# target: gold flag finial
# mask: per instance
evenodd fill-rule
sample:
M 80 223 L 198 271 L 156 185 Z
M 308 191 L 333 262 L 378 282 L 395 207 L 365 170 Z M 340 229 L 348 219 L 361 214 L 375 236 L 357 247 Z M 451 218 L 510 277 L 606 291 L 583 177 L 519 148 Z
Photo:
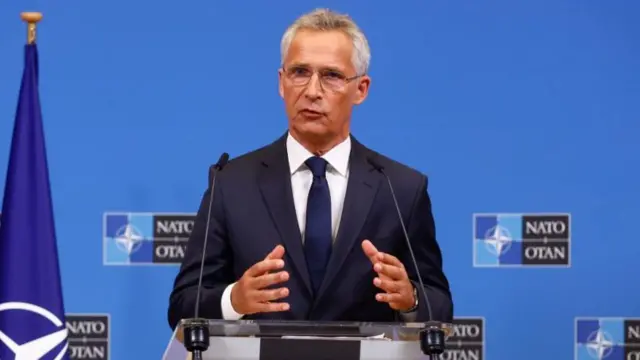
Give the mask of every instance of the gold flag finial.
M 28 26 L 27 31 L 27 40 L 28 44 L 34 43 L 36 39 L 36 26 L 38 22 L 42 19 L 43 15 L 38 12 L 24 12 L 20 14 L 23 21 L 27 22 Z

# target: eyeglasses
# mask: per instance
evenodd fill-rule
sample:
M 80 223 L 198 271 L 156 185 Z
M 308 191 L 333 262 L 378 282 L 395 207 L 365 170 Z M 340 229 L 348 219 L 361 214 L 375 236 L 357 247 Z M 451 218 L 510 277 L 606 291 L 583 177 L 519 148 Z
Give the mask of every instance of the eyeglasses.
M 350 77 L 348 77 L 336 70 L 332 69 L 321 69 L 316 71 L 305 66 L 292 66 L 288 68 L 282 68 L 288 80 L 295 86 L 306 86 L 315 73 L 317 72 L 322 88 L 336 91 L 344 88 L 347 84 L 353 80 L 363 76 L 364 75 L 357 75 Z

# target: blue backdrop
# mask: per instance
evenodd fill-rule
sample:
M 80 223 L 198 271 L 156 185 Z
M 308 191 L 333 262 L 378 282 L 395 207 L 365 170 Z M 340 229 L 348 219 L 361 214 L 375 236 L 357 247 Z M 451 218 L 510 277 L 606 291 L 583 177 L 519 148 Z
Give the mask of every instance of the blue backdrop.
M 440 244 L 454 296 L 456 316 L 484 318 L 486 359 L 574 359 L 577 317 L 640 317 L 640 293 L 635 268 L 640 251 L 636 225 L 640 214 L 640 25 L 640 2 L 572 0 L 500 1 L 402 1 L 390 2 L 286 1 L 282 3 L 238 1 L 63 1 L 23 0 L 0 3 L 0 179 L 4 182 L 26 36 L 19 12 L 34 9 L 45 14 L 39 29 L 41 91 L 67 313 L 109 314 L 111 359 L 160 358 L 171 333 L 166 320 L 168 297 L 178 266 L 108 266 L 104 265 L 103 224 L 106 212 L 194 213 L 205 186 L 207 168 L 224 150 L 235 156 L 270 142 L 285 131 L 286 118 L 276 87 L 280 37 L 287 26 L 299 15 L 319 5 L 350 13 L 368 35 L 372 51 L 372 86 L 369 100 L 354 113 L 353 132 L 362 142 L 429 175 Z M 473 213 L 569 213 L 571 217 L 571 265 L 563 267 L 474 268 Z M 131 341 L 141 325 L 150 332 L 139 344 Z M 140 344 L 148 356 L 135 349 Z

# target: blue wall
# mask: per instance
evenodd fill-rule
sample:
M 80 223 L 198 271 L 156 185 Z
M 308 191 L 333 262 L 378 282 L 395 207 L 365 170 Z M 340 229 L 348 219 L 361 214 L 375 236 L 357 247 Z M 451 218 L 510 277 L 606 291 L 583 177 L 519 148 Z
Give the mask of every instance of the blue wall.
M 286 120 L 276 86 L 280 36 L 297 15 L 321 5 L 352 14 L 367 34 L 372 48 L 372 95 L 356 112 L 352 132 L 367 145 L 428 174 L 446 271 L 451 281 L 458 317 L 485 317 L 487 359 L 573 359 L 576 317 L 640 317 L 640 290 L 634 269 L 640 250 L 637 227 L 640 206 L 640 30 L 638 1 L 402 1 L 390 2 L 287 1 L 282 3 L 237 1 L 50 1 L 31 0 L 0 3 L 0 187 L 4 180 L 21 70 L 25 28 L 18 13 L 32 8 L 45 13 L 39 29 L 42 98 L 67 312 L 110 314 L 112 360 L 138 359 L 130 334 L 139 330 L 130 324 L 143 322 L 150 333 L 143 345 L 151 348 L 149 358 L 159 358 L 171 334 L 166 321 L 167 298 L 178 266 L 103 266 L 103 214 L 108 211 L 195 213 L 206 182 L 206 169 L 224 150 L 235 156 L 272 141 L 285 130 Z M 473 261 L 472 217 L 475 212 L 571 213 L 571 266 L 556 268 L 474 268 Z

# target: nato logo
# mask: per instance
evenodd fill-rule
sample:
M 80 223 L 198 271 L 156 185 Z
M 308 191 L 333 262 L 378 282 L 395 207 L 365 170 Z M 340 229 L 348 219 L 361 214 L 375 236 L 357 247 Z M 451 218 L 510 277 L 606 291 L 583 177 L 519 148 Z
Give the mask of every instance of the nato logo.
M 617 360 L 640 359 L 640 318 L 613 318 L 606 317 L 602 318 L 576 318 L 575 331 L 575 341 L 574 360 Z
M 491 214 L 473 214 L 473 267 L 570 267 L 570 214 L 515 214 L 511 213 Z
M 180 264 L 184 256 L 185 249 L 194 224 L 195 214 L 141 213 L 105 213 L 103 228 L 103 265 L 157 265 Z
M 485 359 L 485 317 L 454 317 L 452 324 L 452 333 L 446 340 L 446 352 L 442 355 L 442 359 L 466 359 L 481 360 Z
M 110 359 L 110 314 L 94 314 L 66 313 L 66 327 L 69 332 L 68 342 L 69 346 L 68 356 L 70 360 L 91 359 L 102 360 L 106 360 Z

